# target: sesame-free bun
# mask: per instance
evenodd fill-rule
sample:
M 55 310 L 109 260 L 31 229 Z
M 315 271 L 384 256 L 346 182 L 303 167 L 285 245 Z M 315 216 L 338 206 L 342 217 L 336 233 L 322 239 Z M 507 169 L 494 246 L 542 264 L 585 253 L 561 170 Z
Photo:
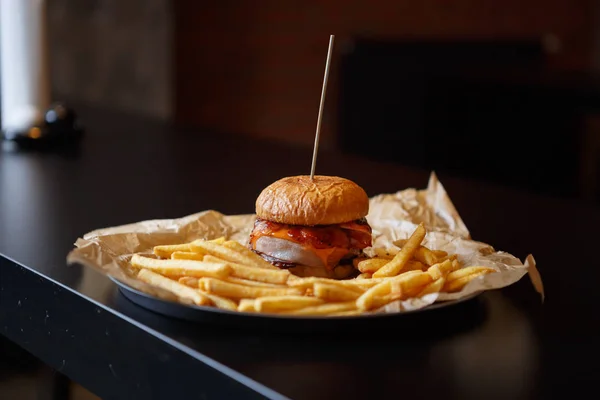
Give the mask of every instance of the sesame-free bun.
M 283 224 L 313 226 L 318 225 L 330 225 L 344 223 L 363 218 L 369 213 L 369 199 L 365 191 L 355 183 L 347 179 L 334 176 L 323 176 L 315 175 L 312 181 L 309 176 L 295 176 L 283 178 L 273 183 L 264 189 L 256 200 L 256 215 L 263 219 Z

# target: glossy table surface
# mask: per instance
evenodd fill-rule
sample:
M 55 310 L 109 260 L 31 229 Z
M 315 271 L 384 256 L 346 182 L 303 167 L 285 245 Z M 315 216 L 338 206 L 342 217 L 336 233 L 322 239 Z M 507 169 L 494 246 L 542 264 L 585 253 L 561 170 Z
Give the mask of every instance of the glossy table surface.
M 155 121 L 94 110 L 80 110 L 87 132 L 78 151 L 58 153 L 0 152 L 0 332 L 48 364 L 105 398 L 290 398 L 294 399 L 415 398 L 474 399 L 484 398 L 539 399 L 594 389 L 599 370 L 596 360 L 600 354 L 598 232 L 600 208 L 572 200 L 549 198 L 438 174 L 474 238 L 522 258 L 531 252 L 537 261 L 547 291 L 544 305 L 526 277 L 511 287 L 486 293 L 463 305 L 409 318 L 404 316 L 382 324 L 347 327 L 326 331 L 284 331 L 274 324 L 266 330 L 245 326 L 193 323 L 167 318 L 136 306 L 123 297 L 110 280 L 90 269 L 66 265 L 65 260 L 76 239 L 91 230 L 143 220 L 179 217 L 210 208 L 232 215 L 254 212 L 254 200 L 262 188 L 282 176 L 307 173 L 312 151 L 239 137 L 174 128 Z M 344 176 L 356 181 L 371 195 L 413 187 L 424 188 L 430 173 L 322 150 L 318 160 L 318 173 Z

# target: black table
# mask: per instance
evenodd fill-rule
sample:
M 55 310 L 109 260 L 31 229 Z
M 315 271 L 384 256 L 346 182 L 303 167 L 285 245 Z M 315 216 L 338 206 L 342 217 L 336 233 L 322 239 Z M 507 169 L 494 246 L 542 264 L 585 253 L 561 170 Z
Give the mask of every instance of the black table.
M 267 331 L 243 327 L 197 324 L 166 318 L 128 302 L 109 279 L 87 268 L 65 266 L 65 258 L 76 238 L 93 229 L 149 219 L 178 217 L 211 208 L 228 214 L 253 212 L 254 199 L 263 187 L 283 176 L 308 172 L 312 149 L 294 149 L 275 143 L 176 128 L 154 121 L 94 110 L 79 110 L 88 129 L 79 151 L 62 153 L 0 153 L 0 332 L 52 367 L 104 398 L 291 398 L 295 399 L 368 398 L 429 398 L 460 399 L 501 398 L 520 399 L 549 398 L 595 388 L 599 370 L 596 361 L 600 354 L 598 305 L 600 301 L 597 239 L 600 210 L 571 200 L 546 198 L 443 175 L 439 176 L 475 239 L 487 242 L 522 259 L 530 252 L 534 254 L 546 286 L 547 298 L 543 306 L 527 277 L 509 288 L 487 293 L 456 308 L 363 329 L 320 332 L 279 332 L 276 325 Z M 415 170 L 325 151 L 319 154 L 318 173 L 346 176 L 362 185 L 370 195 L 426 185 L 429 171 Z

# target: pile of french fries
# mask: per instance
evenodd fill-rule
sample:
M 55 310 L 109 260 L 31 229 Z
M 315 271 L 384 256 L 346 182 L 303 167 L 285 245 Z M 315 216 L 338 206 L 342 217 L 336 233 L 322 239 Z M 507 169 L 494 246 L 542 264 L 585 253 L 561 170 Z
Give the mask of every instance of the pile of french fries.
M 361 274 L 355 278 L 345 280 L 311 277 L 298 277 L 269 263 L 240 243 L 222 238 L 211 240 L 196 240 L 190 243 L 154 246 L 152 255 L 133 254 L 130 262 L 137 272 L 137 279 L 173 293 L 184 303 L 216 307 L 227 310 L 256 313 L 267 313 L 304 316 L 334 316 L 353 315 L 371 312 L 393 301 L 418 297 L 437 292 L 458 292 L 468 283 L 480 275 L 496 272 L 493 268 L 481 266 L 463 267 L 455 255 L 450 255 L 443 251 L 432 250 L 422 245 L 426 232 L 423 226 L 419 225 L 407 240 L 395 242 L 399 249 L 395 254 L 387 249 L 375 249 L 376 257 L 355 259 L 355 265 Z

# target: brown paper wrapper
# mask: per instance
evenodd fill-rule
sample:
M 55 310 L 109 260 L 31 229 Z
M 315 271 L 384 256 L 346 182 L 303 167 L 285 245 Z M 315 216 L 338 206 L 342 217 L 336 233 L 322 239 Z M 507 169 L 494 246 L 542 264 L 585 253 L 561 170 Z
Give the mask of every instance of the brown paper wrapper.
M 364 250 L 372 257 L 374 248 L 398 249 L 393 242 L 408 238 L 420 222 L 428 230 L 423 244 L 432 249 L 443 250 L 456 255 L 463 266 L 487 266 L 495 269 L 498 273 L 487 274 L 474 279 L 459 292 L 430 294 L 421 298 L 394 302 L 382 308 L 379 312 L 396 312 L 423 308 L 435 302 L 454 300 L 469 297 L 482 291 L 502 288 L 512 284 L 529 274 L 534 287 L 544 300 L 543 284 L 532 255 L 527 256 L 524 263 L 511 254 L 496 250 L 490 245 L 472 240 L 468 230 L 436 175 L 432 172 L 427 188 L 422 190 L 406 189 L 395 193 L 378 195 L 370 199 L 370 209 L 367 219 L 373 230 L 373 247 Z M 213 239 L 223 236 L 246 245 L 255 218 L 254 214 L 227 216 L 212 209 L 176 219 L 150 220 L 126 225 L 95 230 L 78 239 L 73 250 L 67 256 L 67 263 L 80 263 L 113 277 L 143 292 L 169 300 L 179 300 L 171 293 L 137 280 L 134 271 L 128 263 L 134 253 L 151 254 L 153 246 L 188 242 L 198 239 Z

